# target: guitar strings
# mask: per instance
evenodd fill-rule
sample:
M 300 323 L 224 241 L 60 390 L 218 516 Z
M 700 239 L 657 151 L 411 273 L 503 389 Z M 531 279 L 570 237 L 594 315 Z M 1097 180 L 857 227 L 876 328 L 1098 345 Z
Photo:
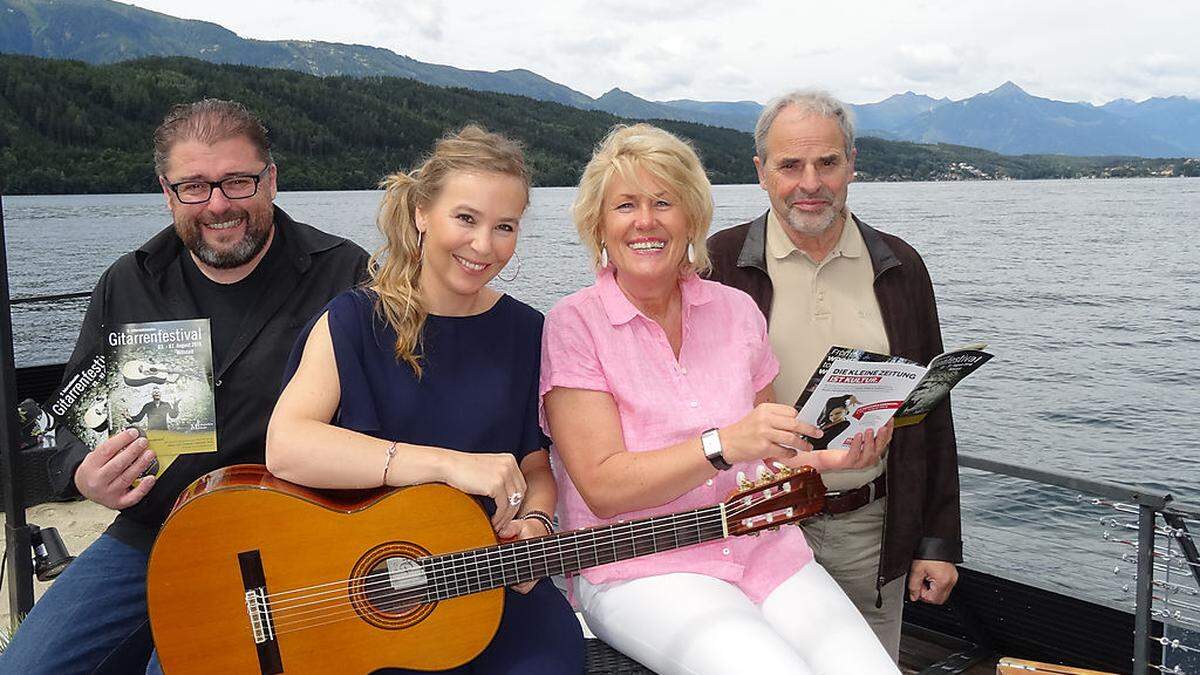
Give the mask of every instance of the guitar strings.
M 519 574 L 518 562 L 527 561 L 522 567 L 532 570 L 533 565 L 556 559 L 561 562 L 570 558 L 571 554 L 562 550 L 568 543 L 564 537 L 544 540 L 526 540 L 538 544 L 539 551 L 504 550 L 498 560 L 493 556 L 490 564 L 479 564 L 478 560 L 459 559 L 441 567 L 441 576 L 430 574 L 431 581 L 417 586 L 393 591 L 385 595 L 390 600 L 431 600 L 446 599 L 488 589 L 481 587 L 471 590 L 477 581 L 489 586 L 497 580 L 497 572 L 501 581 L 505 580 L 510 563 L 502 554 L 509 551 L 513 552 L 511 568 Z M 286 615 L 290 618 L 302 614 L 308 614 L 328 609 L 331 605 L 306 610 L 298 610 L 305 606 L 317 606 L 334 599 L 343 605 L 348 604 L 342 598 L 366 596 L 373 590 L 391 588 L 390 578 L 379 582 L 364 584 L 348 592 L 343 588 L 322 594 L 334 596 L 308 602 L 270 605 L 272 613 L 278 616 Z M 591 534 L 593 541 L 583 545 L 596 550 L 612 548 L 615 555 L 619 545 L 623 550 L 638 550 L 636 541 L 619 541 L 612 537 L 602 538 L 593 533 L 588 533 L 578 538 L 584 539 Z M 712 526 L 721 526 L 719 512 L 714 523 L 711 516 L 704 516 L 709 522 L 703 522 L 698 518 L 686 526 L 689 530 L 695 527 L 699 539 L 696 543 L 721 532 Z M 644 536 L 656 538 L 664 532 L 659 524 L 655 531 L 647 532 Z M 435 597 L 444 590 L 454 592 L 445 598 L 429 597 L 431 589 Z M 589 555 L 576 550 L 574 556 L 578 562 Z M 410 592 L 412 596 L 401 598 L 399 595 Z M 678 547 L 669 547 L 662 550 L 673 550 Z M 467 592 L 462 592 L 465 580 Z M 676 527 L 666 527 L 668 532 Z
M 611 548 L 615 554 L 618 547 L 636 549 L 636 539 L 648 536 L 656 540 L 662 535 L 680 529 L 679 523 L 657 522 L 643 534 L 634 532 L 632 541 L 625 541 L 630 535 L 621 532 L 631 530 L 632 526 L 623 526 L 600 532 L 589 532 L 523 540 L 524 546 L 499 546 L 446 555 L 447 560 L 422 568 L 435 583 L 437 592 L 460 589 L 464 580 L 470 581 L 473 572 L 478 572 L 477 577 L 495 578 L 498 566 L 501 578 L 505 577 L 508 566 L 519 574 L 518 562 L 529 561 L 524 566 L 532 571 L 532 566 L 556 558 L 563 562 L 571 556 L 563 552 L 563 547 L 585 547 L 595 551 Z M 321 599 L 298 603 L 294 601 L 332 595 L 339 600 L 345 593 L 345 585 L 340 583 L 338 588 L 294 598 L 271 601 L 272 611 L 285 611 L 293 608 L 322 603 Z M 359 577 L 366 581 L 355 589 L 362 592 L 391 587 L 391 575 L 385 572 Z M 712 532 L 701 533 L 701 529 L 712 525 L 713 517 L 720 526 L 720 516 L 717 512 L 709 515 L 695 514 L 682 526 L 689 530 L 696 527 L 698 535 L 707 534 L 711 536 Z M 594 556 L 576 551 L 576 560 Z M 670 519 L 679 522 L 679 516 Z
M 303 614 L 313 614 L 317 612 L 324 612 L 319 615 L 296 619 L 297 612 L 293 612 L 290 616 L 290 621 L 281 621 L 276 624 L 276 635 L 311 629 L 319 626 L 359 617 L 358 611 L 346 610 L 339 612 L 329 610 L 337 606 L 320 608 L 316 610 L 308 610 Z M 421 601 L 428 601 L 428 586 L 399 590 L 387 594 L 379 600 L 394 605 L 398 603 L 402 605 L 406 602 Z M 719 511 L 714 514 L 705 515 L 698 513 L 686 514 L 697 519 L 696 527 L 700 536 L 704 528 L 710 528 L 714 525 L 722 525 Z M 703 517 L 708 518 L 713 515 L 719 516 L 716 522 L 700 523 L 699 519 Z M 720 538 L 712 535 L 724 534 L 724 527 L 720 530 L 714 529 L 706 534 L 716 539 Z M 472 591 L 469 585 L 467 593 L 458 593 L 464 595 L 491 589 L 480 588 Z M 739 515 L 746 508 L 737 508 L 735 515 Z M 560 549 L 558 556 L 561 560 L 563 556 Z M 559 543 L 561 548 L 561 541 L 556 542 L 541 542 L 544 543 Z M 631 542 L 635 551 L 637 544 Z M 433 586 L 436 593 L 438 583 Z M 343 607 L 351 603 L 340 603 Z M 747 504 L 747 508 L 755 504 Z M 416 602 L 416 604 L 424 604 L 424 602 Z M 471 571 L 478 571 L 477 567 Z M 494 576 L 490 582 L 494 583 Z M 543 554 L 543 558 L 549 557 Z M 501 575 L 505 574 L 501 569 Z M 502 585 L 495 588 L 504 587 Z
M 479 548 L 428 556 L 419 559 L 432 561 L 436 559 L 447 558 L 457 555 L 483 555 L 524 542 L 534 542 L 550 537 L 556 539 L 565 540 L 589 535 L 595 537 L 596 533 L 581 530 L 573 532 L 562 533 Z M 682 518 L 698 518 L 704 516 L 704 511 L 714 510 L 713 515 L 720 515 L 716 505 L 684 513 L 650 517 L 644 520 L 599 527 L 604 528 L 603 534 L 612 535 L 637 527 L 649 525 L 656 528 L 662 524 L 653 522 L 658 519 L 668 519 L 676 521 Z M 736 500 L 726 510 L 726 517 L 730 520 L 734 520 L 745 511 L 757 506 L 771 498 L 756 493 L 748 498 L 744 497 Z M 264 597 L 272 600 L 281 599 L 285 596 L 304 593 L 324 587 L 338 586 L 333 592 L 340 593 L 342 585 L 349 583 L 355 579 L 345 579 L 271 593 Z M 381 572 L 358 578 L 366 579 L 375 578 L 391 579 L 391 572 Z M 462 560 L 451 562 L 457 565 Z M 435 566 L 427 569 L 441 569 Z
M 276 634 L 282 634 L 305 630 L 318 626 L 339 621 L 354 619 L 359 617 L 359 613 L 349 607 L 352 603 L 338 603 L 340 604 L 324 608 L 320 613 L 301 618 L 291 617 L 284 621 L 276 622 Z M 407 589 L 387 594 L 378 605 L 395 609 L 397 605 L 403 606 L 406 601 L 415 605 L 424 604 L 428 601 L 420 594 L 411 593 L 415 589 Z M 482 589 L 478 591 L 495 589 Z M 399 596 L 410 596 L 405 598 Z
M 503 587 L 507 575 L 504 552 L 521 553 L 531 572 L 534 563 L 542 563 L 554 557 L 558 558 L 560 563 L 570 556 L 561 551 L 568 539 L 581 539 L 591 536 L 593 540 L 589 545 L 594 549 L 611 546 L 616 554 L 618 542 L 614 541 L 620 530 L 626 530 L 639 526 L 649 526 L 649 530 L 644 536 L 651 537 L 656 541 L 665 523 L 654 518 L 644 521 L 611 527 L 602 533 L 586 532 L 549 537 L 542 541 L 538 538 L 524 541 L 531 542 L 524 552 L 510 546 L 497 546 L 445 555 L 450 556 L 460 555 L 460 559 L 429 567 L 443 572 L 450 570 L 453 574 L 443 574 L 441 579 L 434 577 L 434 582 L 382 594 L 374 600 L 379 604 L 402 605 L 407 604 L 424 604 L 437 598 L 443 584 L 448 592 L 453 582 L 455 593 L 445 599 Z M 276 634 L 289 633 L 356 617 L 358 612 L 353 610 L 338 612 L 346 615 L 339 617 L 336 613 L 339 608 L 355 604 L 353 597 L 364 597 L 369 594 L 366 583 L 348 593 L 349 601 L 340 600 L 343 593 L 341 589 L 333 592 L 338 597 L 304 603 L 271 607 L 272 614 L 281 617 L 276 624 Z M 725 532 L 723 527 L 719 530 L 711 529 L 713 525 L 723 526 L 720 510 L 706 514 L 702 510 L 685 514 L 675 514 L 662 519 L 673 521 L 690 518 L 696 521 L 686 527 L 697 527 L 697 536 L 701 539 Z M 749 508 L 759 505 L 765 498 L 757 501 L 752 497 L 740 499 L 735 508 L 727 510 L 727 516 L 736 517 Z M 478 558 L 494 557 L 494 553 L 500 553 L 499 572 L 502 583 L 495 587 L 495 560 L 481 571 Z M 483 583 L 491 587 L 471 590 L 471 580 L 483 581 L 483 575 L 478 572 L 487 573 L 488 581 Z M 621 542 L 625 549 L 637 550 L 637 537 L 642 535 L 635 534 L 633 541 Z M 330 600 L 339 600 L 334 605 L 326 604 L 307 610 L 295 610 L 301 606 L 322 605 Z M 390 573 L 381 573 L 373 576 L 382 576 L 386 578 L 384 586 L 390 586 Z M 513 560 L 513 570 L 519 573 L 518 560 Z M 535 544 L 542 549 L 535 554 L 530 551 Z M 466 593 L 462 592 L 462 580 L 467 579 Z M 580 555 L 577 549 L 575 553 L 578 565 Z M 667 530 L 679 529 L 668 524 Z M 555 546 L 559 550 L 551 551 L 551 546 Z
M 702 513 L 715 507 L 709 507 L 697 511 L 653 517 L 645 520 L 600 527 L 600 531 L 581 530 L 492 545 L 487 547 L 427 556 L 415 560 L 425 560 L 431 564 L 422 566 L 423 571 L 441 572 L 448 568 L 469 566 L 480 558 L 508 550 L 527 548 L 535 544 L 543 545 L 552 541 L 573 542 L 591 538 L 593 544 L 601 537 L 615 538 L 628 536 L 628 531 L 641 527 L 650 526 L 652 532 L 658 532 L 664 525 L 668 530 L 679 527 L 678 522 L 684 520 L 719 515 L 718 511 L 708 515 Z M 364 576 L 271 593 L 264 597 L 274 602 L 313 597 L 325 592 L 341 593 L 343 586 L 357 579 L 380 579 L 390 583 L 392 574 L 388 572 L 379 572 Z M 307 593 L 313 590 L 333 586 L 337 587 L 329 591 Z M 285 598 L 298 593 L 306 593 L 300 598 Z
M 630 543 L 636 551 L 636 538 L 640 536 L 651 537 L 656 541 L 665 526 L 668 531 L 678 529 L 677 524 L 682 518 L 695 520 L 686 527 L 702 527 L 701 518 L 715 518 L 720 525 L 720 510 L 704 513 L 714 507 L 706 509 L 609 527 L 600 533 L 583 531 L 550 537 L 523 540 L 524 546 L 501 545 L 429 557 L 442 559 L 422 569 L 448 590 L 452 583 L 456 591 L 461 590 L 463 580 L 482 579 L 481 571 L 494 581 L 497 561 L 501 578 L 505 578 L 505 552 L 513 553 L 513 570 L 519 573 L 516 557 L 521 556 L 531 571 L 533 563 L 542 563 L 554 556 L 561 561 L 565 559 L 562 549 L 564 545 L 591 538 L 587 545 L 595 548 L 612 546 L 615 554 L 618 538 L 628 536 L 627 531 L 639 527 L 650 526 L 645 534 L 634 534 L 635 539 Z M 339 599 L 346 593 L 342 585 L 352 580 L 343 580 L 300 589 L 278 592 L 265 597 L 271 600 L 272 611 L 283 615 L 290 609 L 321 604 L 324 600 L 300 601 L 325 595 L 334 597 L 327 599 Z M 382 572 L 358 578 L 365 580 L 355 592 L 366 594 L 375 588 L 391 586 L 392 573 Z M 736 506 L 727 511 L 728 516 L 734 517 L 768 499 L 758 495 L 736 501 Z M 287 599 L 283 597 L 323 586 L 337 585 L 337 588 Z M 550 546 L 556 546 L 558 551 L 551 551 Z M 535 546 L 540 548 L 536 553 L 532 550 Z M 415 588 L 426 588 L 428 583 Z
M 275 623 L 274 635 L 278 636 L 298 632 L 345 621 L 359 618 L 359 612 L 349 606 L 353 603 L 346 602 L 330 608 L 333 611 L 327 611 L 321 614 L 302 619 Z M 390 597 L 388 601 L 397 602 Z M 397 594 L 404 593 L 397 590 Z

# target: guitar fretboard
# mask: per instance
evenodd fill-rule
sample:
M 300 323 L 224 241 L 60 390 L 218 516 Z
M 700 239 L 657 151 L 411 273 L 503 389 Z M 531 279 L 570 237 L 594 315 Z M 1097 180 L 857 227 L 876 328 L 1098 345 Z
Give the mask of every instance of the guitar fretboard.
M 437 601 L 652 554 L 723 538 L 725 534 L 721 504 L 688 512 L 606 525 L 476 549 L 418 559 L 424 575 L 427 601 Z

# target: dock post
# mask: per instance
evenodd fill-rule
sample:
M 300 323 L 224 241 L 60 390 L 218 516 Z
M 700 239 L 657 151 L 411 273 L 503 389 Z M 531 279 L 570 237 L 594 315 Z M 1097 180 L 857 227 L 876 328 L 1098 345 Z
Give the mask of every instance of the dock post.
M 1152 645 L 1151 634 L 1153 599 L 1153 558 L 1155 550 L 1155 539 L 1156 511 L 1150 506 L 1140 503 L 1139 508 L 1135 615 L 1134 657 L 1133 674 L 1142 675 L 1148 672 Z
M 18 621 L 33 607 L 33 572 L 30 530 L 26 522 L 24 492 L 19 455 L 15 367 L 6 243 L 3 216 L 3 196 L 0 194 L 0 307 L 4 307 L 0 314 L 0 484 L 3 488 L 3 504 L 5 515 L 5 576 L 8 592 L 11 628 L 15 631 Z

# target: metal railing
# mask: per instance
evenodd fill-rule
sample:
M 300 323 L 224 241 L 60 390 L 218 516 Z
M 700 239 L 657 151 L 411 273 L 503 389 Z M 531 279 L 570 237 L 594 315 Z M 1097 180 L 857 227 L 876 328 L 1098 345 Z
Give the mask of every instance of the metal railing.
M 998 461 L 973 455 L 958 455 L 964 485 L 963 506 L 964 544 L 972 544 L 972 530 L 987 531 L 987 540 L 1003 539 L 1003 532 L 1020 533 L 1001 545 L 1000 550 L 1058 563 L 1058 569 L 1038 580 L 1043 584 L 1058 585 L 1074 596 L 1098 593 L 1097 580 L 1118 578 L 1132 569 L 1132 582 L 1119 585 L 1115 592 L 1133 591 L 1133 657 L 1130 670 L 1140 675 L 1153 670 L 1175 674 L 1200 673 L 1167 663 L 1176 655 L 1189 662 L 1192 655 L 1200 656 L 1200 625 L 1200 559 L 1188 523 L 1200 524 L 1200 510 L 1176 503 L 1170 494 L 1137 486 L 1082 478 L 1054 471 Z M 973 471 L 984 473 L 992 489 L 998 475 L 1022 482 L 1008 494 L 991 494 L 972 500 L 968 489 Z M 1102 527 L 1101 542 L 1126 548 L 1110 565 L 1102 549 L 1086 539 L 1087 520 Z M 1179 628 L 1183 637 L 1154 634 L 1155 621 Z M 1121 605 L 1115 593 L 1094 599 L 1098 604 Z M 1102 511 L 1102 515 L 1079 518 L 1090 510 Z M 1018 523 L 1013 529 L 1004 527 L 1007 521 Z M 1156 581 L 1155 572 L 1167 575 Z M 981 507 L 976 501 L 995 505 Z M 995 551 L 983 557 L 995 557 Z
M 26 304 L 36 304 L 69 300 L 85 299 L 90 297 L 91 293 L 87 292 L 75 292 L 69 293 L 11 298 L 8 304 L 14 306 Z

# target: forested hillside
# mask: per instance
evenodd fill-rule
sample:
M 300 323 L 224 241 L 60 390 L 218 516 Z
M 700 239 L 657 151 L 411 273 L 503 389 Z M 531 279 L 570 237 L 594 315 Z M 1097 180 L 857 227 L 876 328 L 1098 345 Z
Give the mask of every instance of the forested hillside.
M 0 55 L 0 193 L 13 194 L 140 192 L 157 190 L 152 164 L 151 133 L 171 105 L 210 96 L 239 100 L 260 114 L 271 132 L 283 190 L 371 189 L 385 173 L 411 165 L 446 131 L 474 121 L 525 142 L 537 186 L 574 185 L 596 142 L 622 118 L 524 97 L 433 86 L 393 77 L 318 77 L 292 71 L 209 63 L 187 58 L 153 58 L 101 66 L 24 56 Z M 859 141 L 859 180 L 953 180 L 1098 176 L 1200 175 L 1200 161 L 1046 156 L 1011 157 L 963 146 L 919 144 L 864 138 Z M 674 121 L 655 122 L 695 142 L 714 183 L 755 183 L 752 136 L 731 129 Z
M 355 189 L 372 187 L 386 172 L 413 164 L 446 131 L 473 121 L 525 142 L 537 185 L 567 185 L 575 183 L 595 144 L 620 117 L 516 96 L 436 87 L 398 78 L 315 77 L 291 71 L 213 64 L 187 58 L 149 59 L 103 66 L 19 56 L 0 56 L 0 190 L 9 193 L 137 192 L 156 189 L 151 160 L 151 132 L 172 104 L 211 96 L 239 100 L 260 114 L 270 131 L 284 189 Z M 753 182 L 752 137 L 733 130 L 679 122 L 662 124 L 696 143 L 714 182 Z

